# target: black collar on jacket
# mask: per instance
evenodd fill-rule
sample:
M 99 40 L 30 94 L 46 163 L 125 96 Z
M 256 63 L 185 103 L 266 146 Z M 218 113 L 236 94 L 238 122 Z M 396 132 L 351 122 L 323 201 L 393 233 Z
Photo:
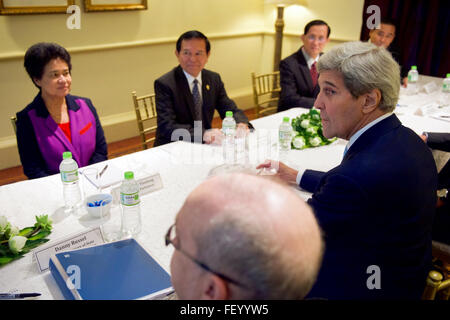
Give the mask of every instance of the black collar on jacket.
M 37 116 L 44 118 L 46 118 L 50 115 L 44 101 L 42 98 L 41 91 L 39 91 L 39 92 L 35 97 L 32 103 L 33 106 L 35 107 Z M 75 102 L 75 98 L 76 97 L 69 94 L 65 97 L 68 110 L 76 111 L 80 108 L 78 104 Z

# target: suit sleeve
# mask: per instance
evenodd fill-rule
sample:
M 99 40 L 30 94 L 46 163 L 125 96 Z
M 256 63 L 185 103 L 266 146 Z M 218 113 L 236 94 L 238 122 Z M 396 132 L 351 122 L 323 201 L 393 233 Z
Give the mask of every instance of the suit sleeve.
M 172 133 L 177 129 L 183 129 L 188 131 L 190 135 L 191 141 L 194 142 L 194 127 L 190 124 L 182 124 L 176 122 L 176 115 L 174 105 L 175 101 L 174 92 L 169 86 L 158 80 L 157 79 L 154 83 L 155 98 L 157 114 L 157 125 L 160 131 L 160 133 L 167 141 L 171 141 Z
M 24 173 L 29 179 L 33 179 L 47 176 L 52 174 L 47 168 L 47 166 L 38 145 L 33 126 L 29 117 L 26 113 L 20 112 L 17 115 L 17 132 L 16 136 L 18 149 Z
M 100 122 L 97 112 L 90 99 L 86 99 L 88 105 L 95 118 L 96 122 L 96 143 L 95 150 L 91 157 L 89 161 L 89 164 L 91 164 L 107 160 L 107 145 L 103 129 Z
M 427 144 L 431 149 L 435 149 L 443 151 L 450 152 L 450 133 L 441 133 L 429 132 L 427 133 L 428 135 Z
M 308 202 L 313 208 L 317 218 L 322 228 L 331 236 L 331 232 L 338 234 L 350 228 L 352 224 L 359 225 L 366 216 L 360 213 L 366 211 L 369 204 L 369 197 L 358 184 L 351 179 L 343 175 L 337 174 L 333 174 L 325 178 L 327 181 L 322 181 L 321 185 L 314 193 Z
M 281 88 L 280 99 L 278 108 L 278 112 L 283 111 L 296 107 L 311 108 L 314 104 L 315 99 L 311 97 L 307 97 L 300 95 L 297 86 L 295 75 L 290 66 L 285 60 L 280 62 L 280 84 Z
M 221 118 L 224 119 L 227 111 L 233 111 L 233 116 L 237 124 L 238 123 L 244 123 L 248 124 L 250 128 L 253 128 L 244 112 L 236 106 L 235 102 L 231 99 L 228 96 L 225 89 L 224 84 L 221 79 L 219 74 L 215 82 L 217 89 L 217 93 L 218 91 L 215 108 L 217 109 L 219 113 Z
M 321 171 L 311 170 L 305 170 L 301 178 L 299 186 L 303 189 L 309 192 L 314 193 L 316 190 L 322 177 L 326 174 L 325 173 Z

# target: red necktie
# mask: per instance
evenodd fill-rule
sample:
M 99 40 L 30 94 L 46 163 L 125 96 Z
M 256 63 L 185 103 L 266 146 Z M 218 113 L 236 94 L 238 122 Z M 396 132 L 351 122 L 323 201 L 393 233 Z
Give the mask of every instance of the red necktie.
M 310 72 L 312 80 L 313 86 L 314 88 L 317 84 L 318 75 L 316 67 L 316 62 L 314 62 L 311 67 Z

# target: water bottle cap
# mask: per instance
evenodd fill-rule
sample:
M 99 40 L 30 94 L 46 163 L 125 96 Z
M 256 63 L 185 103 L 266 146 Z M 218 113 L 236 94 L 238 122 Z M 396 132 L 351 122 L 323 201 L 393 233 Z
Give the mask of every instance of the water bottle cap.
M 226 111 L 226 117 L 233 117 L 233 112 L 231 111 Z
M 124 173 L 124 178 L 127 180 L 133 179 L 134 177 L 134 173 L 132 171 L 128 171 Z
M 290 118 L 289 120 L 289 117 L 284 117 L 283 120 L 283 122 L 289 122 Z
M 414 65 L 410 68 L 413 70 L 417 70 L 417 66 Z
M 450 73 L 447 73 L 446 77 L 449 78 L 450 78 Z
M 66 159 L 70 158 L 71 160 L 72 156 L 72 153 L 67 151 L 68 152 L 63 152 L 63 160 Z

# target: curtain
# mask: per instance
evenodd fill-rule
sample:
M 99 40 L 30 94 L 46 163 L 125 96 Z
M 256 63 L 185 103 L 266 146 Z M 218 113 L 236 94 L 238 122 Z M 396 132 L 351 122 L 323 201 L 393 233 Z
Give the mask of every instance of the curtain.
M 400 64 L 409 70 L 412 65 L 416 65 L 420 74 L 444 78 L 450 70 L 450 1 L 445 0 L 365 0 L 363 12 L 363 22 L 361 30 L 360 40 L 367 41 L 369 37 L 369 30 L 366 25 L 367 18 L 374 13 L 366 13 L 367 7 L 371 5 L 375 5 L 379 6 L 382 18 L 388 18 L 396 21 L 396 36 L 391 46 L 399 48 L 400 54 L 399 56 Z

